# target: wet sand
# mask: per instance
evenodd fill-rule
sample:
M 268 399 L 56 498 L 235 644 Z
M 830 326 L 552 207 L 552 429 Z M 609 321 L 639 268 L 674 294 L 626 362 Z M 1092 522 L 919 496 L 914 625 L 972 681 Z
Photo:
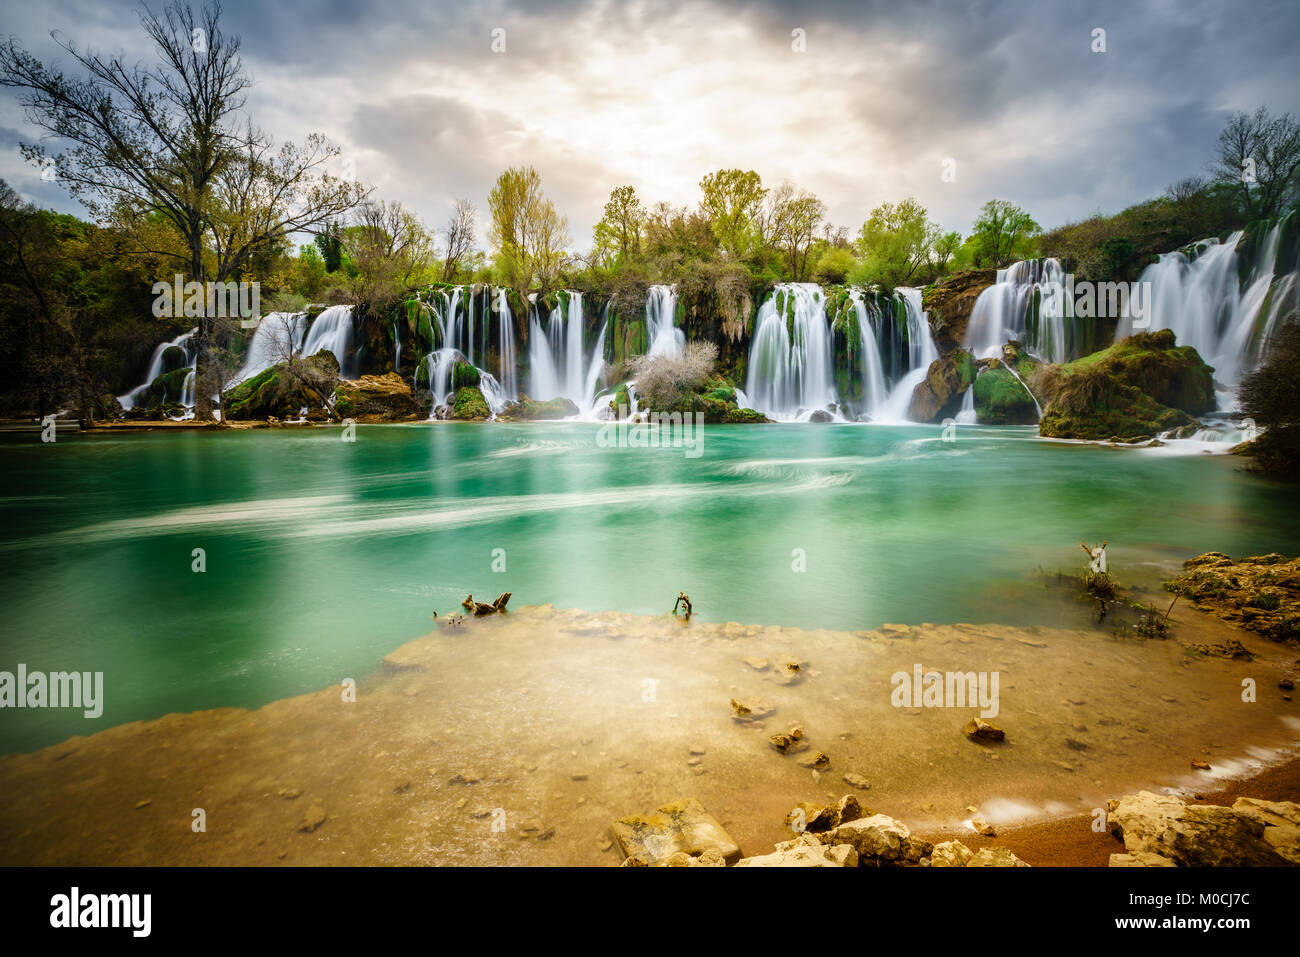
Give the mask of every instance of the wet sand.
M 374 674 L 359 678 L 355 702 L 338 685 L 249 710 L 219 709 L 123 725 L 34 752 L 0 758 L 0 860 L 7 864 L 415 864 L 610 865 L 619 862 L 605 835 L 611 821 L 688 795 L 700 799 L 750 855 L 790 836 L 782 820 L 793 805 L 856 792 L 863 803 L 928 836 L 1007 845 L 1032 864 L 1103 864 L 1117 842 L 1087 829 L 1089 809 L 1141 788 L 1204 792 L 1270 767 L 1291 768 L 1300 743 L 1300 714 L 1275 686 L 1298 655 L 1181 605 L 1174 613 L 1174 641 L 1119 640 L 1099 630 L 927 624 L 851 632 L 711 623 L 540 606 L 438 629 L 393 651 Z M 927 670 L 999 672 L 999 725 L 1008 732 L 1002 745 L 976 745 L 960 731 L 977 709 L 894 707 L 890 675 L 919 665 Z M 1183 644 L 1219 642 L 1236 636 L 1260 656 L 1253 662 L 1189 657 Z M 777 710 L 757 725 L 734 722 L 729 699 L 764 700 Z M 806 732 L 809 750 L 782 756 L 767 737 L 797 724 Z M 965 825 L 971 806 L 1008 836 L 982 841 Z M 775 666 L 787 658 L 805 663 L 790 684 Z M 1241 701 L 1242 679 L 1258 684 L 1258 702 Z M 846 771 L 866 778 L 871 788 L 857 791 L 842 780 Z M 823 772 L 804 765 L 819 750 L 832 760 Z M 194 809 L 203 809 L 206 831 L 193 830 Z M 1191 770 L 1193 758 L 1210 762 L 1210 772 Z M 1005 829 L 1017 821 L 1038 822 L 1013 833 Z

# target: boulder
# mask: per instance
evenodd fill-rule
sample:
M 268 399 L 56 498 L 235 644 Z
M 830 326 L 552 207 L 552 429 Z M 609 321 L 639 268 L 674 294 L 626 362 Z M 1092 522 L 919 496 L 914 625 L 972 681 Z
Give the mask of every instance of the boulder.
M 908 419 L 920 422 L 938 422 L 947 417 L 955 416 L 959 410 L 966 391 L 976 379 L 976 367 L 973 355 L 966 350 L 956 350 L 933 361 L 928 368 L 926 378 L 915 387 L 907 412 Z
M 1187 597 L 1227 621 L 1276 641 L 1300 641 L 1300 558 L 1290 559 L 1278 553 L 1234 559 L 1221 553 L 1214 552 L 1201 555 L 1184 562 L 1185 573 L 1165 583 L 1166 590 Z M 1196 646 L 1201 653 L 1249 659 L 1250 652 L 1245 650 L 1236 639 L 1230 639 L 1219 645 Z
M 890 864 L 915 863 L 932 852 L 934 846 L 912 837 L 909 830 L 903 823 L 883 814 L 876 815 L 842 823 L 825 834 L 823 842 L 851 845 L 857 853 L 859 864 L 880 866 Z
M 1113 853 L 1108 857 L 1108 867 L 1173 867 L 1177 866 L 1172 860 L 1150 852 L 1137 852 L 1130 854 Z
M 632 816 L 615 821 L 609 829 L 616 845 L 625 858 L 635 858 L 648 865 L 658 864 L 681 852 L 691 856 L 701 856 L 710 851 L 716 852 L 724 861 L 731 862 L 740 857 L 740 848 L 715 818 L 694 798 L 684 798 L 664 805 L 649 814 Z
M 816 834 L 829 831 L 843 824 L 863 818 L 864 810 L 856 796 L 850 794 L 843 797 L 833 805 L 817 805 L 807 802 L 799 803 L 785 818 L 786 824 L 800 831 Z
M 974 855 L 972 851 L 959 841 L 949 841 L 935 845 L 930 856 L 930 866 L 935 867 L 964 867 L 970 862 Z
M 1026 374 L 1021 371 L 1019 379 L 1000 361 L 996 365 L 990 364 L 974 382 L 974 403 L 977 420 L 980 424 L 1011 425 L 1035 424 L 1039 421 L 1038 406 L 1026 386 Z M 1032 369 L 1032 362 L 1026 361 L 1017 368 Z
M 339 362 L 329 350 L 321 350 L 307 359 L 297 358 L 271 367 L 230 389 L 225 396 L 224 406 L 226 418 L 237 419 L 295 418 L 304 406 L 310 408 L 323 407 L 338 385 Z
M 849 845 L 825 845 L 812 835 L 805 834 L 796 839 L 776 845 L 776 850 L 769 854 L 740 860 L 735 866 L 760 867 L 853 867 L 859 864 L 855 850 Z
M 934 340 L 941 354 L 960 348 L 964 343 L 971 312 L 979 294 L 996 282 L 996 269 L 968 270 L 956 273 L 939 283 L 925 288 L 922 295 L 922 307 L 928 314 L 928 320 Z
M 965 866 L 970 867 L 1029 867 L 1029 865 L 1017 857 L 1008 849 L 1004 847 L 981 848 Z
M 354 380 L 341 380 L 337 385 L 335 397 L 335 410 L 339 416 L 360 421 L 398 421 L 408 419 L 416 414 L 416 402 L 410 385 L 395 372 L 389 372 L 382 375 L 366 375 Z
M 1300 863 L 1300 846 L 1297 842 L 1297 825 L 1288 818 L 1300 814 L 1300 805 L 1277 802 L 1239 803 L 1233 807 L 1187 804 L 1178 797 L 1142 791 L 1108 803 L 1107 821 L 1113 833 L 1122 838 L 1128 854 L 1149 853 L 1158 855 L 1185 866 L 1263 866 Z
M 480 389 L 476 386 L 459 388 L 455 393 L 450 414 L 450 418 L 457 420 L 466 420 L 481 421 L 491 418 L 491 411 Z
M 530 420 L 553 420 L 567 418 L 577 415 L 579 410 L 576 404 L 570 400 L 562 396 L 543 401 L 534 400 L 526 395 L 521 394 L 518 406 L 518 415 L 522 418 Z

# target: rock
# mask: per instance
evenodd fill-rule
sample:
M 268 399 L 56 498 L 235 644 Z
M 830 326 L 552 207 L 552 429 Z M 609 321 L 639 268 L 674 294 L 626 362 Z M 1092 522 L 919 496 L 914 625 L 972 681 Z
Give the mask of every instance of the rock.
M 298 827 L 299 832 L 314 832 L 326 819 L 327 815 L 322 805 L 318 802 L 313 802 L 309 807 Z
M 991 741 L 1004 741 L 1006 732 L 979 717 L 974 717 L 963 728 L 964 733 L 970 738 Z
M 907 419 L 922 422 L 938 422 L 947 417 L 955 416 L 960 409 L 965 392 L 976 379 L 976 368 L 973 354 L 964 350 L 957 350 L 931 362 L 926 377 L 914 389 L 907 412 Z
M 1204 770 L 1211 770 L 1211 767 L 1209 763 L 1200 759 L 1194 759 L 1189 763 L 1193 769 Z
M 1017 857 L 1006 847 L 981 848 L 965 866 L 970 867 L 1028 867 L 1029 865 Z
M 922 309 L 927 312 L 931 332 L 940 354 L 944 355 L 963 346 L 972 309 L 980 293 L 996 282 L 996 269 L 974 269 L 955 273 L 938 283 L 924 288 L 922 296 Z
M 624 858 L 638 858 L 648 865 L 663 861 L 679 851 L 696 857 L 712 849 L 729 863 L 740 857 L 740 848 L 716 819 L 694 798 L 684 798 L 662 806 L 650 814 L 636 815 L 618 820 L 611 825 L 610 833 Z
M 871 785 L 863 775 L 853 772 L 846 772 L 843 776 L 844 782 L 856 788 L 864 790 L 870 789 Z
M 804 835 L 799 839 L 778 845 L 775 851 L 769 854 L 740 860 L 735 866 L 758 867 L 854 867 L 858 865 L 857 853 L 850 845 L 825 846 L 810 835 Z
M 1184 562 L 1184 574 L 1164 583 L 1167 590 L 1186 597 L 1224 620 L 1275 641 L 1300 642 L 1300 560 L 1274 554 L 1233 559 L 1221 553 L 1210 552 Z M 1249 661 L 1255 656 L 1235 639 L 1230 638 L 1220 645 L 1190 645 L 1189 650 L 1202 654 Z M 1292 690 L 1280 682 L 1279 687 Z
M 362 422 L 389 421 L 401 421 L 415 416 L 417 411 L 415 398 L 409 385 L 397 372 L 388 372 L 382 375 L 365 375 L 355 380 L 340 380 L 335 391 L 335 410 L 339 416 Z
M 932 852 L 933 848 L 925 842 L 914 841 L 907 827 L 897 820 L 882 814 L 875 815 L 840 824 L 828 832 L 823 840 L 829 843 L 850 845 L 857 851 L 860 866 L 872 864 L 876 866 L 909 862 L 914 863 Z
M 978 816 L 971 819 L 971 825 L 979 835 L 991 837 L 996 836 L 996 830 L 994 826 L 990 824 L 981 817 Z
M 1176 863 L 1157 854 L 1146 852 L 1127 854 L 1113 853 L 1109 856 L 1108 867 L 1175 867 Z
M 491 418 L 492 412 L 478 386 L 467 387 L 457 389 L 454 396 L 449 417 L 456 420 L 482 421 Z
M 777 664 L 771 676 L 771 680 L 780 685 L 789 685 L 797 683 L 804 677 L 806 662 L 795 659 L 785 659 Z
M 822 409 L 818 409 L 812 411 L 807 421 L 811 423 L 828 423 L 834 421 L 833 416 L 828 412 Z
M 532 420 L 551 420 L 571 417 L 578 414 L 579 409 L 575 403 L 564 397 L 558 397 L 544 401 L 536 401 L 525 395 L 521 395 L 519 403 L 519 414 L 522 418 Z
M 472 771 L 463 771 L 452 776 L 447 782 L 452 785 L 467 784 L 473 784 L 478 782 L 482 779 L 478 772 Z
M 930 857 L 930 866 L 939 867 L 965 867 L 974 856 L 973 852 L 962 843 L 954 840 L 935 845 Z
M 322 406 L 335 391 L 338 382 L 339 362 L 329 350 L 321 350 L 309 358 L 296 358 L 290 363 L 279 363 L 233 387 L 225 396 L 224 417 L 236 420 L 251 420 L 272 417 L 279 419 L 295 418 L 304 406 L 314 408 Z
M 768 669 L 769 665 L 768 659 L 750 656 L 743 659 L 744 663 L 756 671 L 763 671 Z
M 820 771 L 825 769 L 830 766 L 831 761 L 828 755 L 821 752 L 815 752 L 815 753 L 800 760 L 800 765 Z
M 1296 842 L 1297 827 L 1293 824 L 1269 824 L 1265 818 L 1264 802 L 1241 804 L 1232 807 L 1189 805 L 1177 797 L 1143 791 L 1108 803 L 1107 821 L 1113 833 L 1123 838 L 1127 853 L 1147 852 L 1166 857 L 1183 866 L 1269 866 L 1284 863 L 1300 863 L 1300 843 Z M 1300 813 L 1300 805 L 1282 805 L 1284 813 Z
M 290 788 L 286 787 L 281 789 L 278 793 L 279 797 L 290 800 L 295 799 L 301 795 L 301 790 L 294 788 Z
M 806 802 L 800 803 L 785 817 L 785 823 L 793 829 L 815 834 L 831 830 L 841 824 L 860 819 L 865 812 L 855 795 L 845 795 L 832 805 L 816 805 Z
M 726 862 L 717 848 L 709 848 L 698 855 L 691 855 L 681 850 L 671 855 L 662 862 L 662 866 L 671 867 L 726 867 Z
M 796 726 L 791 728 L 787 733 L 780 733 L 772 735 L 769 740 L 772 746 L 782 754 L 792 753 L 806 749 L 808 745 L 804 738 L 804 732 Z
M 732 698 L 731 703 L 734 720 L 746 723 L 763 719 L 775 713 L 776 708 L 768 703 L 754 699 L 743 700 Z

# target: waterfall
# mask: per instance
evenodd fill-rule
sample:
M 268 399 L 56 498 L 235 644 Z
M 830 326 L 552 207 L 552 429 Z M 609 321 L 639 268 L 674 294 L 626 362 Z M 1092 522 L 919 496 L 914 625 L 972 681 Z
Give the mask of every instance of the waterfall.
M 1268 230 L 1252 255 L 1243 247 L 1244 232 L 1233 233 L 1223 244 L 1212 238 L 1193 245 L 1191 257 L 1181 250 L 1164 254 L 1142 272 L 1138 282 L 1150 282 L 1149 322 L 1145 330 L 1135 329 L 1132 318 L 1123 319 L 1116 330 L 1117 340 L 1138 331 L 1173 330 L 1179 345 L 1191 345 L 1214 370 L 1215 381 L 1227 391 L 1220 393 L 1220 407 L 1230 407 L 1241 378 L 1260 363 L 1280 319 L 1300 304 L 1295 248 L 1285 248 L 1284 241 L 1291 235 L 1293 211 Z
M 1012 339 L 1020 341 L 1030 353 L 1047 362 L 1064 362 L 1076 357 L 1071 315 L 1067 315 L 1065 292 L 1065 274 L 1058 260 L 1049 258 L 1021 261 L 997 272 L 995 283 L 981 292 L 972 310 L 964 344 L 979 358 L 1000 357 L 1004 343 Z
M 931 334 L 927 315 L 921 307 L 921 290 L 913 288 L 900 287 L 894 292 L 903 311 L 907 336 L 908 370 L 894 385 L 885 401 L 873 416 L 873 421 L 884 422 L 909 422 L 906 414 L 916 387 L 926 377 L 930 365 L 939 355 Z
M 682 354 L 685 343 L 685 333 L 675 326 L 677 294 L 673 286 L 657 284 L 649 287 L 645 313 L 647 336 L 649 343 L 648 356 L 678 356 Z
M 859 331 L 863 385 L 863 405 L 866 413 L 874 417 L 887 397 L 888 388 L 877 339 L 883 324 L 879 307 L 874 301 L 869 304 L 864 301 L 861 289 L 853 288 L 849 294 L 854 307 Z
M 517 375 L 517 366 L 514 321 L 508 303 L 507 290 L 503 287 L 498 289 L 496 307 L 498 314 L 499 352 L 499 381 L 506 397 L 512 400 L 518 398 Z M 487 325 L 485 312 L 485 327 Z
M 163 373 L 164 354 L 168 348 L 175 346 L 184 349 L 190 368 L 194 369 L 197 354 L 193 351 L 191 340 L 198 330 L 196 327 L 172 340 L 158 344 L 153 351 L 144 382 L 124 395 L 117 397 L 124 411 L 132 410 L 140 394 L 148 389 L 156 378 Z M 193 405 L 192 394 L 189 402 L 184 404 Z M 189 389 L 192 393 L 192 384 Z M 191 381 L 192 375 L 187 383 Z
M 550 314 L 546 331 L 542 329 L 535 310 L 530 320 L 530 395 L 535 399 L 543 401 L 562 396 L 574 402 L 585 416 L 594 409 L 597 383 L 604 368 L 603 354 L 605 331 L 603 324 L 595 347 L 590 353 L 586 352 L 582 294 L 567 291 Z
M 825 409 L 837 402 L 837 393 L 833 384 L 831 328 L 824 307 L 824 296 L 819 286 L 807 283 L 777 284 L 773 294 L 762 305 L 756 318 L 756 330 L 750 356 L 745 391 L 753 408 L 774 419 L 791 420 L 817 409 Z
M 293 313 L 273 312 L 262 318 L 249 345 L 243 365 L 229 383 L 229 387 L 235 386 L 298 353 L 306 323 L 306 314 L 302 312 Z
M 977 420 L 977 414 L 974 403 L 974 389 L 973 385 L 967 389 L 964 395 L 962 405 L 956 417 L 956 422 L 960 424 L 976 424 Z
M 324 349 L 330 351 L 340 363 L 340 378 L 355 379 L 359 373 L 359 358 L 352 353 L 354 315 L 352 305 L 335 305 L 323 310 L 311 324 L 300 352 L 303 357 L 309 357 Z

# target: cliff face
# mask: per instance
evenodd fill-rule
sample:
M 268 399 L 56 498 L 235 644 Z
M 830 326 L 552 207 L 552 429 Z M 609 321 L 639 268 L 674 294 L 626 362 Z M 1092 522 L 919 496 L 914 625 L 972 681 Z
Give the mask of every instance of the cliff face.
M 963 271 L 923 290 L 922 307 L 929 315 L 929 322 L 936 346 L 941 355 L 945 355 L 963 346 L 972 309 L 980 293 L 996 281 L 996 270 L 991 268 Z

